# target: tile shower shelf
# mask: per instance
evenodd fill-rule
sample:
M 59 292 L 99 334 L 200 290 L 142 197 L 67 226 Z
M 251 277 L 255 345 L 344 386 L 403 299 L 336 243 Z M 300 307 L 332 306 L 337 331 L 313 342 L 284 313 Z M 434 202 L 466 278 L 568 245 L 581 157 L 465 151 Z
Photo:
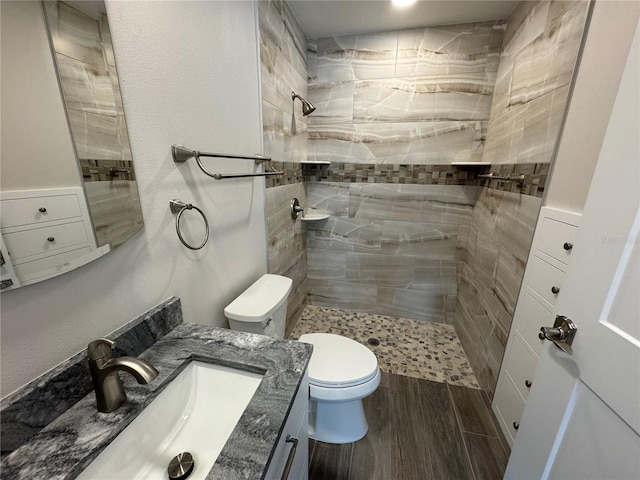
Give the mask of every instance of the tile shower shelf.
M 330 215 L 328 214 L 318 212 L 315 212 L 311 213 L 307 213 L 302 217 L 301 218 L 302 221 L 319 221 L 328 219 Z
M 304 165 L 329 165 L 332 163 L 329 161 L 318 160 L 314 161 L 305 160 L 300 162 L 300 163 Z
M 475 167 L 475 166 L 479 167 L 490 166 L 492 162 L 452 162 L 451 164 L 452 166 L 469 167 Z

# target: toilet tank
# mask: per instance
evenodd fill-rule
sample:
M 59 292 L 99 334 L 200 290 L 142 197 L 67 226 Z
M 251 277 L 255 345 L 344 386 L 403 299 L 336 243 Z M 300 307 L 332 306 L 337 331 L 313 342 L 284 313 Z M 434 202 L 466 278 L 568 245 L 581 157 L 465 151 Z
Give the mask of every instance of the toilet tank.
M 264 274 L 224 309 L 224 313 L 229 322 L 231 329 L 277 337 L 284 338 L 286 317 L 287 299 L 292 287 L 292 280 L 283 276 L 271 274 Z

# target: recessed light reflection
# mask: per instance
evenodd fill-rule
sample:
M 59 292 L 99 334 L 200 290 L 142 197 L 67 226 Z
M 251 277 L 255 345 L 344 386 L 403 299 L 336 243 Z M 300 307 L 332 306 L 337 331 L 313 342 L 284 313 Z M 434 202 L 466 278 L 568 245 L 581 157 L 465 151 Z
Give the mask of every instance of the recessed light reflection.
M 406 7 L 411 5 L 415 3 L 417 1 L 415 0 L 391 0 L 393 5 L 397 7 Z

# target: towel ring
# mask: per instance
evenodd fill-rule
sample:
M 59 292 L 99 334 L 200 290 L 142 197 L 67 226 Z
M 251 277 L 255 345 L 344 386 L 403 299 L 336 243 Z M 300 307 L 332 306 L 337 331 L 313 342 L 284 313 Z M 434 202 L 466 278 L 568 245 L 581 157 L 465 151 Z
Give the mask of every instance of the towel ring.
M 187 204 L 177 199 L 170 200 L 170 209 L 172 213 L 177 214 L 176 219 L 176 232 L 182 244 L 192 250 L 198 250 L 203 248 L 207 243 L 209 236 L 209 226 L 208 221 L 203 211 L 199 208 L 191 204 Z M 180 219 L 185 210 L 191 210 L 193 209 L 200 213 L 204 221 L 206 229 L 204 240 L 199 246 L 195 247 L 187 243 L 182 236 L 180 228 Z

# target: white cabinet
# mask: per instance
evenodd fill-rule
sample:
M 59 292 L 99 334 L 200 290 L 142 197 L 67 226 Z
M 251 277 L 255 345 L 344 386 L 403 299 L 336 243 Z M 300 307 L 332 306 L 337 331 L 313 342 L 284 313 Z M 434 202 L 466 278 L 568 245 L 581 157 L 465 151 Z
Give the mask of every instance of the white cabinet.
M 266 480 L 280 480 L 283 476 L 287 461 L 291 456 L 292 462 L 287 479 L 292 480 L 307 480 L 308 476 L 308 412 L 309 396 L 308 373 L 306 370 L 299 388 L 277 446 L 265 477 Z M 295 450 L 293 450 L 295 442 L 286 440 L 297 439 Z
M 492 407 L 508 442 L 512 445 L 515 439 L 528 394 L 531 388 L 535 388 L 533 382 L 535 372 L 544 342 L 537 337 L 541 326 L 553 326 L 555 315 L 555 302 L 562 293 L 562 286 L 565 270 L 571 255 L 574 240 L 580 219 L 580 215 L 548 207 L 542 207 L 538 221 L 508 341 L 504 359 L 500 372 Z
M 89 214 L 82 187 L 55 189 L 10 191 L 2 192 L 1 201 L 0 229 L 2 236 L 2 257 L 5 262 L 2 267 L 2 284 L 4 290 L 38 281 L 72 269 L 87 262 L 79 260 L 91 255 L 97 247 Z

